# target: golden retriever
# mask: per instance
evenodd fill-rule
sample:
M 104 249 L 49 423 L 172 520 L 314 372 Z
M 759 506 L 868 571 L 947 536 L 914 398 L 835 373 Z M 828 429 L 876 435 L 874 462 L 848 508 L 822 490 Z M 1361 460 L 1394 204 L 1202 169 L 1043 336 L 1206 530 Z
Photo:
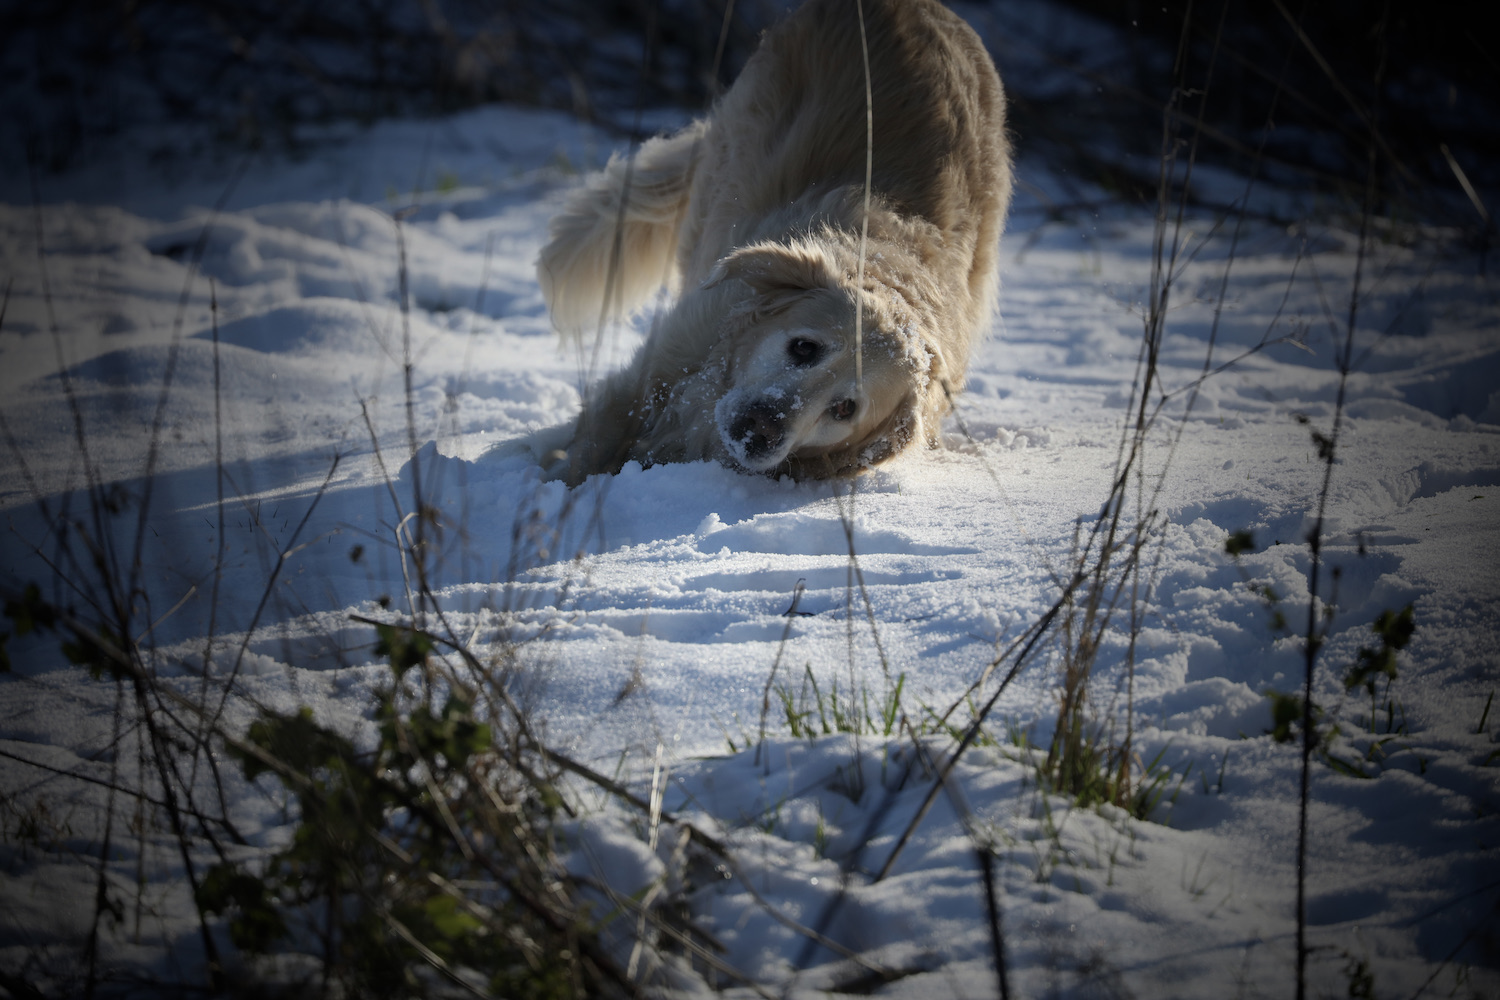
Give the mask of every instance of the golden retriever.
M 711 115 L 673 135 L 649 140 L 632 157 L 615 156 L 568 198 L 538 259 L 538 276 L 555 326 L 565 335 L 581 336 L 639 308 L 664 285 L 675 296 L 629 364 L 587 390 L 577 422 L 539 438 L 545 475 L 576 485 L 594 473 L 614 473 L 627 461 L 651 464 L 710 459 L 747 471 L 804 478 L 852 476 L 918 443 L 936 444 L 939 421 L 963 383 L 971 345 L 991 320 L 998 288 L 998 245 L 1012 188 L 1004 95 L 994 65 L 971 28 L 934 0 L 862 0 L 818 0 L 809 1 L 771 31 Z M 874 142 L 867 147 L 867 106 Z

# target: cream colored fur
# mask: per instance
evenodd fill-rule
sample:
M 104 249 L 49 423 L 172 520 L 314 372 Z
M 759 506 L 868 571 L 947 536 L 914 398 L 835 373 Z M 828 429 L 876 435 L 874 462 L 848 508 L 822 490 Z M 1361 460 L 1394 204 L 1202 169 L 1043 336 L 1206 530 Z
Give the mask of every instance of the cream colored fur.
M 538 261 L 538 274 L 555 323 L 565 335 L 584 335 L 636 309 L 664 284 L 676 297 L 631 362 L 590 388 L 572 432 L 544 434 L 547 474 L 575 485 L 591 474 L 617 472 L 621 465 L 712 459 L 751 471 L 815 478 L 856 474 L 918 442 L 935 443 L 940 419 L 963 384 L 970 348 L 992 318 L 998 283 L 998 246 L 1012 187 L 1002 91 L 991 61 L 970 28 L 934 0 L 863 0 L 873 96 L 873 177 L 862 285 L 858 285 L 866 158 L 866 90 L 856 0 L 810 0 L 769 33 L 708 120 L 643 144 L 632 160 L 616 157 L 569 198 Z M 862 311 L 862 352 L 855 363 L 855 303 Z

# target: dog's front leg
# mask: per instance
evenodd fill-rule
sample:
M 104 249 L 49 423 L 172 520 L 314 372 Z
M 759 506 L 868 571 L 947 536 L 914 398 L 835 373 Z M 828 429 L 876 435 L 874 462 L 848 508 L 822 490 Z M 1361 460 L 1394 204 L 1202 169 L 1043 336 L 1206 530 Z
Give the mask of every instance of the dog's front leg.
M 592 386 L 587 393 L 564 458 L 558 454 L 547 473 L 550 478 L 563 478 L 570 488 L 579 485 L 590 476 L 601 473 L 614 474 L 631 458 L 650 417 L 649 395 L 641 385 L 642 375 L 632 366 L 611 375 Z

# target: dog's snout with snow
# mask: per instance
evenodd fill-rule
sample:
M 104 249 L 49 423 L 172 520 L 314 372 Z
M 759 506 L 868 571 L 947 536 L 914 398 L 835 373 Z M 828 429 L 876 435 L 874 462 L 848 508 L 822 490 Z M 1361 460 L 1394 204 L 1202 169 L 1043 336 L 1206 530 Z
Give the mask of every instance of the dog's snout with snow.
M 757 464 L 780 450 L 785 436 L 785 412 L 783 403 L 764 400 L 757 400 L 748 404 L 730 424 L 729 435 L 731 446 L 743 454 L 747 464 Z

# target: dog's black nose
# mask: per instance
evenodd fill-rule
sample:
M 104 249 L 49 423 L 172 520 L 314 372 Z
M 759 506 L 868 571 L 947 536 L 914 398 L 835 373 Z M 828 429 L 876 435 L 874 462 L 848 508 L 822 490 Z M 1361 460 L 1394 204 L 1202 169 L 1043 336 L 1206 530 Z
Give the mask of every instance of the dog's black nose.
M 743 410 L 730 427 L 731 438 L 742 445 L 746 459 L 756 459 L 766 456 L 780 447 L 784 436 L 784 427 L 780 408 L 776 405 L 760 401 L 751 404 Z

